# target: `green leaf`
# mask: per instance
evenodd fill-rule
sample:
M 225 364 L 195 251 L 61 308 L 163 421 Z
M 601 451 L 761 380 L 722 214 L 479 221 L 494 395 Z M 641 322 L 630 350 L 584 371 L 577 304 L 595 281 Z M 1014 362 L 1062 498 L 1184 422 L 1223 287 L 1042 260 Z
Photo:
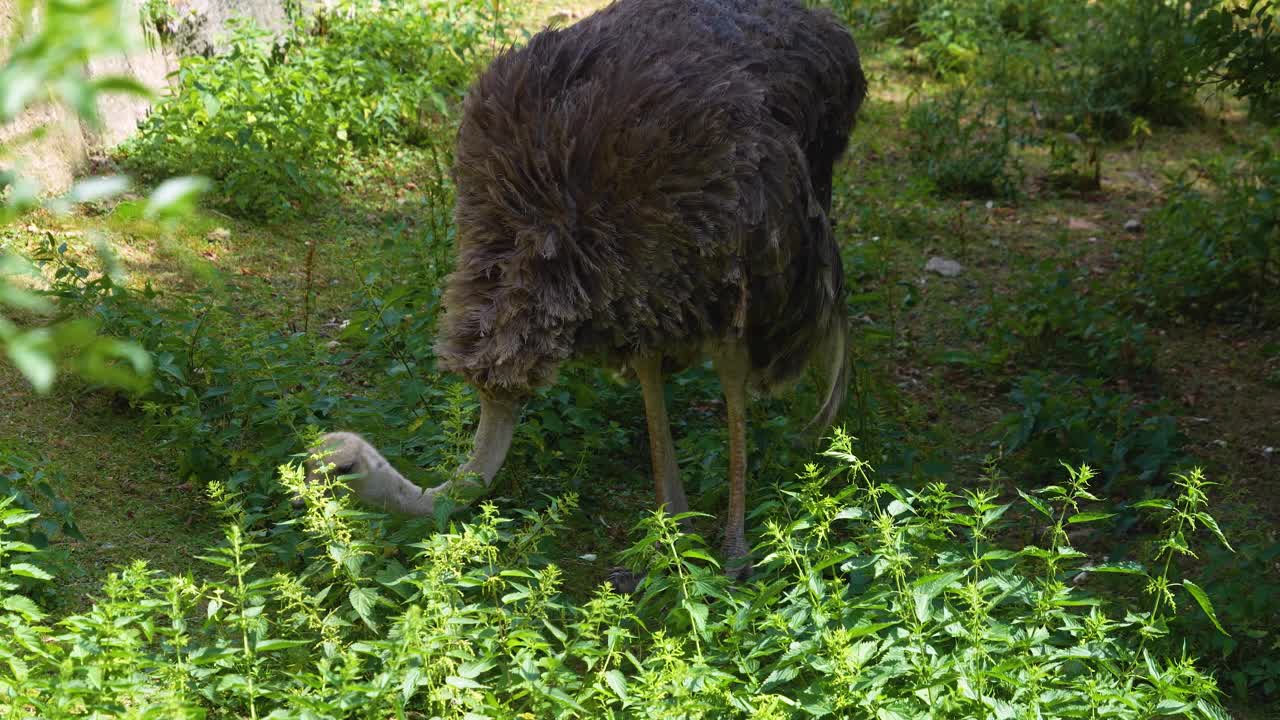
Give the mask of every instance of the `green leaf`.
M 210 185 L 209 181 L 200 177 L 186 176 L 166 180 L 151 194 L 144 211 L 144 218 L 152 219 L 180 213 L 192 204 L 197 196 L 207 190 Z
M 458 676 L 450 676 L 446 678 L 446 684 L 459 689 L 485 689 L 484 685 L 473 680 Z
M 126 75 L 114 75 L 95 79 L 92 84 L 93 89 L 98 92 L 111 92 L 129 94 L 148 99 L 154 95 L 151 89 L 134 78 Z
M 1120 561 L 1100 564 L 1082 569 L 1088 572 L 1109 573 L 1134 575 L 1143 576 L 1147 575 L 1146 568 L 1140 563 L 1133 561 Z
M 489 659 L 484 659 L 465 662 L 458 667 L 457 674 L 460 676 L 469 679 L 474 679 L 490 669 L 496 666 L 496 661 Z
M 877 633 L 884 629 L 897 625 L 899 621 L 894 621 L 858 626 L 848 629 L 848 636 L 850 639 Z
M 301 646 L 309 644 L 308 641 L 296 640 L 272 639 L 259 641 L 255 646 L 255 650 L 259 652 L 269 652 L 275 650 L 284 649 Z
M 709 562 L 715 567 L 719 567 L 719 563 L 708 553 L 700 549 L 695 548 L 691 548 L 680 552 L 682 557 L 691 558 L 697 558 Z
M 56 368 L 49 350 L 47 333 L 41 330 L 37 330 L 19 334 L 8 341 L 6 348 L 9 358 L 38 393 L 45 394 L 51 389 L 56 373 Z
M 40 74 L 21 67 L 12 67 L 0 77 L 0 112 L 6 121 L 16 116 L 31 102 L 40 91 L 43 86 L 43 79 Z
M 1071 524 L 1090 522 L 1106 519 L 1115 516 L 1117 513 L 1091 512 L 1084 512 L 1073 515 L 1066 521 Z
M 369 588 L 356 588 L 351 590 L 348 597 L 353 608 L 364 623 L 371 629 L 376 630 L 377 626 L 372 614 L 373 608 L 380 599 L 379 593 Z
M 1198 603 L 1202 610 L 1218 630 L 1224 635 L 1230 636 L 1222 626 L 1217 618 L 1209 596 L 1202 588 L 1192 581 L 1184 579 L 1182 584 Z
M 994 561 L 1008 560 L 1018 557 L 1020 553 L 1010 550 L 998 549 L 985 552 L 978 560 L 990 562 Z
M 1196 519 L 1209 528 L 1212 533 L 1217 537 L 1224 547 L 1233 552 L 1234 548 L 1230 544 L 1219 526 L 1215 518 L 1205 512 L 1196 512 Z
M 15 563 L 10 566 L 9 570 L 16 575 L 42 580 L 51 580 L 54 576 L 35 566 L 28 563 Z
M 39 517 L 39 513 L 31 512 L 15 512 L 9 511 L 13 513 L 0 517 L 0 524 L 7 526 L 23 525 Z
M 1017 493 L 1033 508 L 1048 518 L 1052 519 L 1053 515 L 1048 506 L 1040 500 L 1023 492 L 1021 489 L 1017 489 Z
M 927 621 L 930 615 L 930 607 L 933 600 L 949 586 L 966 575 L 967 571 L 957 570 L 923 577 L 914 582 L 912 593 L 915 601 L 917 618 L 922 622 Z
M 706 633 L 706 622 L 709 615 L 709 608 L 706 604 L 688 600 L 684 600 L 681 605 L 688 611 L 695 632 L 699 635 L 705 637 Z
M 608 685 L 619 698 L 625 702 L 628 698 L 626 687 L 627 685 L 625 677 L 622 672 L 616 669 L 612 669 L 603 673 L 603 678 Z
M 1159 702 L 1154 711 L 1156 715 L 1164 716 L 1177 715 L 1182 715 L 1193 707 L 1191 703 L 1174 699 L 1166 698 Z
M 82 203 L 93 202 L 118 195 L 129 188 L 130 182 L 128 177 L 119 175 L 89 178 L 76 183 L 68 194 L 67 199 L 73 203 Z
M 14 595 L 7 595 L 0 604 L 5 610 L 18 613 L 25 617 L 30 621 L 38 621 L 44 617 L 44 613 L 40 609 L 35 603 L 25 596 L 13 594 Z
M 199 665 L 211 664 L 225 658 L 231 657 L 236 655 L 240 652 L 239 648 L 233 647 L 203 647 L 188 656 L 188 659 L 192 664 Z

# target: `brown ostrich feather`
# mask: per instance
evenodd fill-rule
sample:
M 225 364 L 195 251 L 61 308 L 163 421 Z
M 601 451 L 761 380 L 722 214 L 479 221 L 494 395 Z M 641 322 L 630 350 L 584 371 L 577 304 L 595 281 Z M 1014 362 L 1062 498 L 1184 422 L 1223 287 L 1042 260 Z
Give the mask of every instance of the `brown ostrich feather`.
M 823 368 L 832 387 L 821 415 L 829 421 L 844 394 L 846 310 L 840 254 L 829 224 L 832 166 L 844 150 L 867 84 L 849 31 L 833 15 L 787 0 L 621 0 L 571 27 L 537 33 L 524 47 L 504 51 L 475 83 L 465 102 L 456 155 L 458 265 L 447 281 L 437 353 L 441 364 L 492 395 L 518 396 L 553 381 L 558 364 L 575 357 L 618 363 L 636 355 L 661 355 L 688 363 L 730 337 L 747 343 L 753 385 L 766 390 L 793 379 L 811 363 Z

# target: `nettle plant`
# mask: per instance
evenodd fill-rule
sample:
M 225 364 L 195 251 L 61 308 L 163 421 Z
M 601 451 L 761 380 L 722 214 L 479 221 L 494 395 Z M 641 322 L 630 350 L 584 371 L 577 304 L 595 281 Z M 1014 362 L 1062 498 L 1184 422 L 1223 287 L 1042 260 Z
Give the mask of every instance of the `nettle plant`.
M 222 575 L 201 582 L 156 574 L 140 561 L 111 577 L 94 606 L 84 613 L 53 619 L 15 589 L 19 578 L 51 581 L 48 572 L 23 559 L 31 549 L 12 534 L 36 515 L 0 502 L 0 628 L 0 715 L 13 716 L 231 717 L 650 718 L 690 717 L 1073 718 L 1226 717 L 1216 703 L 1217 686 L 1188 656 L 1167 650 L 1167 623 L 1185 596 L 1214 616 L 1200 586 L 1172 574 L 1196 529 L 1207 528 L 1225 542 L 1205 508 L 1207 483 L 1198 472 L 1181 477 L 1177 498 L 1140 503 L 1164 524 L 1150 571 L 1135 563 L 1094 564 L 1071 545 L 1068 528 L 1110 517 L 1093 509 L 1089 468 L 1069 469 L 1066 483 L 1023 495 L 1023 503 L 1001 503 L 992 490 L 951 491 L 939 483 L 912 491 L 875 478 L 851 452 L 852 438 L 838 432 L 823 464 L 811 464 L 756 510 L 763 518 L 755 579 L 733 586 L 724 579 L 701 537 L 680 532 L 679 519 L 656 513 L 644 519 L 624 560 L 647 573 L 635 596 L 618 595 L 607 584 L 575 594 L 541 552 L 577 507 L 572 495 L 513 522 L 485 504 L 466 522 L 400 549 L 374 534 L 374 518 L 304 479 L 296 463 L 280 468 L 281 483 L 308 500 L 304 515 L 288 520 L 305 534 L 299 567 L 287 569 L 268 562 L 273 535 L 224 485 L 212 484 L 209 498 L 225 520 L 224 540 L 204 556 Z M 1088 592 L 1082 578 L 1114 572 L 1137 580 L 1134 605 L 1117 608 Z M 995 542 L 1015 524 L 1023 532 L 1034 521 L 1038 540 L 1016 551 Z

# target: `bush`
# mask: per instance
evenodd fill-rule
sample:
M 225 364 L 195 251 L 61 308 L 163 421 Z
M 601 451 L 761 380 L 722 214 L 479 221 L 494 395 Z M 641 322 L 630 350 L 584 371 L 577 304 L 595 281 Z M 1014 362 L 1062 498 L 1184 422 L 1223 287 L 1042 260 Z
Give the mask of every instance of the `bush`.
M 1161 413 L 1161 406 L 1142 403 L 1132 395 L 1107 390 L 1102 381 L 1033 371 L 1019 378 L 1009 395 L 1016 408 L 1001 420 L 1002 441 L 1007 452 L 1017 455 L 1029 468 L 1053 468 L 1060 459 L 1100 469 L 1109 489 L 1118 487 L 1146 489 L 1167 478 L 1168 473 L 1187 463 L 1189 459 L 1182 450 L 1186 438 L 1178 431 L 1175 417 Z
M 628 559 L 647 572 L 637 597 L 620 596 L 603 587 L 577 597 L 566 594 L 564 572 L 540 557 L 539 547 L 576 509 L 571 496 L 513 523 L 486 505 L 471 522 L 425 538 L 405 565 L 369 530 L 368 517 L 303 485 L 297 466 L 282 469 L 282 481 L 308 496 L 301 572 L 270 567 L 271 538 L 222 486 L 211 485 L 211 498 L 226 520 L 225 541 L 204 557 L 222 573 L 207 581 L 158 575 L 139 562 L 110 579 L 91 610 L 52 621 L 28 598 L 11 594 L 0 611 L 7 638 L 0 656 L 16 673 L 0 677 L 0 710 L 54 718 L 93 713 L 195 717 L 213 708 L 226 715 L 285 718 L 423 714 L 436 717 L 937 717 L 1226 717 L 1215 703 L 1216 685 L 1187 658 L 1164 654 L 1161 642 L 1176 593 L 1187 595 L 1213 616 L 1207 595 L 1192 581 L 1171 582 L 1167 565 L 1196 527 L 1216 528 L 1204 511 L 1203 478 L 1193 473 L 1179 499 L 1145 506 L 1163 517 L 1166 542 L 1152 555 L 1153 572 L 1134 562 L 1091 565 L 1090 572 L 1132 575 L 1147 593 L 1142 607 L 1107 608 L 1074 583 L 1086 558 L 1068 544 L 1066 526 L 1106 519 L 1090 507 L 1089 470 L 1072 471 L 1066 484 L 1024 497 L 1044 534 L 1016 552 L 993 543 L 1020 510 L 987 491 L 951 492 L 939 484 L 915 492 L 869 478 L 867 467 L 849 453 L 849 438 L 838 434 L 826 467 L 812 465 L 756 512 L 762 525 L 757 576 L 751 584 L 728 585 L 698 537 L 680 533 L 676 520 L 656 513 L 643 522 Z M 12 560 L 24 551 L 0 535 L 0 583 L 20 572 L 44 578 L 44 571 Z M 6 529 L 32 517 L 0 505 Z
M 1052 261 L 1044 261 L 1007 297 L 996 297 L 978 309 L 969 322 L 971 332 L 984 341 L 987 364 L 998 366 L 1011 361 L 1039 368 L 1064 368 L 1094 377 L 1141 376 L 1151 371 L 1156 356 L 1148 338 L 1147 326 L 1132 319 L 1122 303 L 1098 298 L 1099 288 Z
M 1171 312 L 1200 317 L 1254 313 L 1271 305 L 1280 271 L 1280 134 L 1274 132 L 1248 158 L 1232 163 L 1211 164 L 1202 173 L 1209 185 L 1203 190 L 1194 175 L 1183 175 L 1170 192 L 1168 201 L 1153 216 L 1134 279 L 1136 296 L 1149 313 L 1160 315 Z
M 1233 89 L 1238 96 L 1248 100 L 1253 114 L 1261 120 L 1274 124 L 1280 121 L 1280 39 L 1277 35 L 1280 16 L 1280 4 L 1272 0 L 1249 0 L 1245 2 L 1210 3 L 1195 19 L 1195 68 L 1204 79 Z
M 1016 195 L 1018 188 L 1016 159 L 1011 152 L 1007 117 L 1002 118 L 1001 127 L 993 127 L 987 120 L 989 109 L 984 105 L 976 107 L 969 92 L 962 89 L 943 97 L 923 100 L 912 107 L 906 121 L 910 137 L 910 154 L 913 162 L 940 192 L 951 195 L 986 197 L 1010 197 Z
M 1235 554 L 1219 548 L 1208 548 L 1202 563 L 1206 573 L 1205 588 L 1224 601 L 1218 608 L 1223 623 L 1233 628 L 1230 636 L 1222 635 L 1200 613 L 1186 615 L 1174 629 L 1192 646 L 1199 649 L 1207 663 L 1220 669 L 1216 674 L 1237 698 L 1259 698 L 1274 704 L 1280 701 L 1280 658 L 1273 649 L 1280 640 L 1280 609 L 1273 600 L 1280 594 L 1280 579 L 1273 570 L 1280 559 L 1280 542 L 1273 538 L 1238 544 Z
M 1122 2 L 1085 4 L 1061 21 L 1074 29 L 1060 62 L 1065 71 L 1050 70 L 1046 102 L 1061 126 L 1116 138 L 1128 136 L 1131 122 L 1136 116 L 1159 124 L 1180 125 L 1199 115 L 1192 70 L 1193 39 L 1191 10 L 1186 4 L 1169 0 L 1126 0 Z
M 0 149 L 7 155 L 48 130 L 42 123 L 18 133 L 8 124 L 34 108 L 37 112 L 27 118 L 46 119 L 57 117 L 56 107 L 63 107 L 90 128 L 99 125 L 98 102 L 116 93 L 148 94 L 133 78 L 118 76 L 88 77 L 86 69 L 94 61 L 133 50 L 140 39 L 131 5 L 117 0 L 89 3 L 23 2 L 5 17 L 5 58 L 0 69 L 0 122 L 5 125 Z M 0 250 L 0 349 L 38 393 L 50 390 L 60 370 L 69 369 L 92 381 L 135 388 L 149 371 L 148 357 L 132 344 L 98 336 L 94 325 L 79 318 L 51 318 L 53 307 L 13 278 L 35 274 L 27 261 Z M 67 193 L 55 198 L 42 198 L 38 184 L 13 165 L 0 170 L 0 227 L 11 223 L 27 213 L 41 207 L 62 214 L 78 204 L 99 201 L 118 195 L 129 186 L 127 177 L 92 177 L 77 182 Z M 185 204 L 200 186 L 189 178 L 168 181 L 151 196 L 147 212 L 156 215 L 168 214 Z
M 358 0 L 319 15 L 314 24 L 299 23 L 279 39 L 246 25 L 235 26 L 228 53 L 211 57 L 189 57 L 182 59 L 174 91 L 154 108 L 149 119 L 121 151 L 127 165 L 146 177 L 181 172 L 195 172 L 216 180 L 225 205 L 247 215 L 287 216 L 312 207 L 329 207 L 337 194 L 340 162 L 345 153 L 384 144 L 425 142 L 445 134 L 439 128 L 490 50 L 500 20 L 488 14 L 488 2 L 366 2 Z
M 59 493 L 65 485 L 65 479 L 50 469 L 46 459 L 36 460 L 0 443 L 0 498 L 9 498 L 12 508 L 28 513 L 37 513 L 43 508 L 44 517 L 17 525 L 11 531 L 11 538 L 27 547 L 28 559 L 41 567 L 64 571 L 72 569 L 66 551 L 57 541 L 67 538 L 85 540 L 78 527 L 74 507 Z M 15 581 L 20 591 L 53 602 L 66 599 L 55 597 L 56 589 L 45 583 L 38 583 L 30 575 L 17 577 Z

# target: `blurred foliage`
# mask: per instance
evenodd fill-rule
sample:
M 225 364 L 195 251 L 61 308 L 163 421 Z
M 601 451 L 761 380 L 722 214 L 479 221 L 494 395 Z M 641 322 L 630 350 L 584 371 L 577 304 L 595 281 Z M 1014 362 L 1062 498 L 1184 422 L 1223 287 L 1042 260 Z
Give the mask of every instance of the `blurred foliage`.
M 125 0 L 97 0 L 88 3 L 24 2 L 18 4 L 11 51 L 0 72 L 0 123 L 11 124 L 31 107 L 45 103 L 65 106 L 91 127 L 99 124 L 98 99 L 105 94 L 122 92 L 145 96 L 150 93 L 133 78 L 122 76 L 90 77 L 87 70 L 89 60 L 133 50 L 140 35 L 138 20 Z M 82 318 L 58 316 L 53 305 L 31 290 L 32 267 L 26 260 L 0 252 L 0 318 L 0 344 L 9 359 L 38 391 L 48 392 L 61 366 L 94 382 L 136 389 L 150 369 L 150 359 L 135 344 L 99 334 L 97 325 Z M 0 172 L 0 192 L 4 192 L 0 220 L 6 226 L 25 213 L 42 206 L 61 213 L 78 204 L 104 200 L 125 191 L 129 182 L 121 177 L 92 178 L 78 182 L 65 195 L 42 201 L 39 187 L 15 165 Z M 181 179 L 163 184 L 152 197 L 147 210 L 155 216 L 167 215 L 184 207 L 201 186 L 192 179 Z M 48 127 L 39 124 L 29 132 L 10 136 L 1 149 L 8 152 L 43 136 Z M 7 314 L 12 308 L 33 321 L 11 319 Z M 109 259 L 109 250 L 100 246 L 99 253 Z

